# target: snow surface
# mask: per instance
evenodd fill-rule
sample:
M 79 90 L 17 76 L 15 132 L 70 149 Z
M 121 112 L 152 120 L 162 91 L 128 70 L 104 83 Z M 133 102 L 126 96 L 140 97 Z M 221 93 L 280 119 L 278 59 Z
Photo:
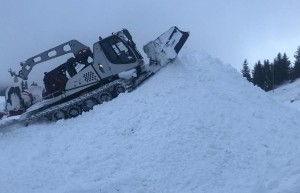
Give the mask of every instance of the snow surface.
M 295 82 L 291 83 L 281 86 L 273 91 L 270 91 L 269 94 L 273 97 L 279 102 L 284 104 L 289 107 L 294 108 L 300 111 L 300 79 L 297 79 Z
M 21 125 L 12 125 L 1 129 L 0 142 L 0 192 L 69 193 L 187 193 L 300 193 L 300 129 L 300 112 L 281 104 L 267 93 L 249 83 L 233 68 L 206 54 L 184 48 L 174 63 L 163 69 L 133 92 L 122 94 L 114 100 L 96 107 L 91 111 L 77 118 L 53 123 L 44 122 L 31 124 L 28 128 Z

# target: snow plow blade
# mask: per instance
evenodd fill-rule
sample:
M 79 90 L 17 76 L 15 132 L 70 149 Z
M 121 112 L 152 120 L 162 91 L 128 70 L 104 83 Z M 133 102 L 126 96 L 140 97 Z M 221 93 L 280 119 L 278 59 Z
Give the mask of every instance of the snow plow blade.
M 156 39 L 155 40 L 148 43 L 143 47 L 144 52 L 146 53 L 148 58 L 150 59 L 150 63 L 154 63 L 163 66 L 173 61 L 175 61 L 174 60 L 188 38 L 189 36 L 189 32 L 184 32 L 180 30 L 175 26 L 173 27 L 172 27 L 161 35 Z

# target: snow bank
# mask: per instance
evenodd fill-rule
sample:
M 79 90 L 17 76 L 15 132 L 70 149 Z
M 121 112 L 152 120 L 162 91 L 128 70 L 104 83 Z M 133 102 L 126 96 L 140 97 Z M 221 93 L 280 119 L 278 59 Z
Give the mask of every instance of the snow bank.
M 268 94 L 279 102 L 291 108 L 294 108 L 300 111 L 300 79 L 297 79 L 296 81 L 292 83 L 288 83 L 279 87 L 280 88 L 275 89 L 273 93 L 273 91 L 268 92 L 270 93 Z
M 205 54 L 183 49 L 176 62 L 163 69 L 143 85 L 133 92 L 120 95 L 117 99 L 101 105 L 77 118 L 53 123 L 36 123 L 27 128 L 17 125 L 5 129 L 0 136 L 0 192 L 20 192 L 97 193 L 132 193 L 136 192 L 151 193 L 161 192 L 166 193 L 275 193 L 297 192 L 300 188 L 299 183 L 300 177 L 299 112 L 282 105 L 265 93 L 245 80 L 231 67 Z

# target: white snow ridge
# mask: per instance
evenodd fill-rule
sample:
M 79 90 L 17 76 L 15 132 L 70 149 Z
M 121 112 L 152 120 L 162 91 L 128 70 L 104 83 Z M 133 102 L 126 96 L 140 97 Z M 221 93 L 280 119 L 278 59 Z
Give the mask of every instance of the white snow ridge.
M 175 62 L 163 69 L 133 92 L 123 94 L 114 100 L 96 107 L 91 111 L 73 119 L 49 123 L 35 123 L 27 127 L 16 125 L 0 133 L 0 192 L 22 193 L 26 192 L 35 193 L 190 193 L 300 193 L 300 112 L 284 106 L 259 89 L 248 82 L 233 68 L 207 55 L 184 48 Z

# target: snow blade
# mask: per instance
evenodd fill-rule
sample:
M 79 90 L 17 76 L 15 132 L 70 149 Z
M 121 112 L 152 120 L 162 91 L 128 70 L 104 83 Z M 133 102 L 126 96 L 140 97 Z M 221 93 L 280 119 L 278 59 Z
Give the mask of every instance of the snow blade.
M 189 36 L 189 32 L 184 32 L 180 30 L 175 26 L 173 27 L 172 27 L 153 41 L 149 42 L 148 44 L 144 45 L 143 49 L 147 56 L 150 60 L 150 64 L 153 63 L 163 66 L 173 61 L 177 56 L 177 55 L 183 46 Z

